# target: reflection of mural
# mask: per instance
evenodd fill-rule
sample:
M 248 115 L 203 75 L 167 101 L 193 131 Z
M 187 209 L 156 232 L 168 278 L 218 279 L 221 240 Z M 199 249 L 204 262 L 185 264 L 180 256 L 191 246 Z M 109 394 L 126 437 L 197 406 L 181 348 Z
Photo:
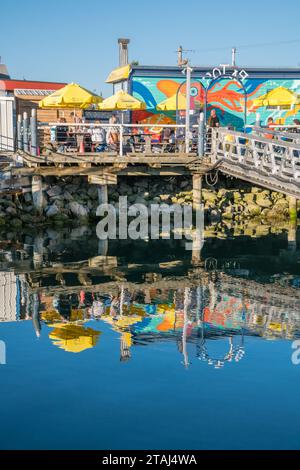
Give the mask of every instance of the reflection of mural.
M 255 124 L 256 111 L 260 113 L 262 122 L 265 122 L 269 116 L 273 117 L 275 122 L 279 124 L 292 124 L 295 118 L 300 118 L 300 100 L 296 98 L 300 95 L 300 80 L 284 79 L 268 79 L 248 78 L 244 83 L 247 93 L 247 108 L 248 112 L 247 119 L 249 124 Z M 155 122 L 159 114 L 161 116 L 162 112 L 156 110 L 156 106 L 161 102 L 170 97 L 176 94 L 179 86 L 185 79 L 168 79 L 157 77 L 142 77 L 134 76 L 132 79 L 132 89 L 133 95 L 145 101 L 147 105 L 147 111 L 143 111 L 142 115 L 138 112 L 133 113 L 133 121 L 140 121 L 147 118 L 151 118 L 151 122 Z M 226 125 L 231 124 L 237 128 L 242 127 L 243 123 L 244 99 L 244 93 L 240 85 L 233 80 L 226 79 L 222 79 L 211 88 L 208 94 L 208 107 L 217 109 L 222 125 Z M 268 102 L 264 102 L 259 103 L 259 98 L 264 96 L 277 88 L 283 93 L 282 89 L 286 89 L 289 94 L 295 97 L 295 102 L 287 103 L 283 106 L 274 104 L 270 106 Z M 202 79 L 198 78 L 192 82 L 193 95 L 191 98 L 191 109 L 198 109 L 203 106 L 204 100 L 204 91 L 201 83 Z M 175 111 L 169 111 L 164 113 L 168 118 L 175 119 Z M 181 93 L 185 93 L 185 84 L 181 88 Z

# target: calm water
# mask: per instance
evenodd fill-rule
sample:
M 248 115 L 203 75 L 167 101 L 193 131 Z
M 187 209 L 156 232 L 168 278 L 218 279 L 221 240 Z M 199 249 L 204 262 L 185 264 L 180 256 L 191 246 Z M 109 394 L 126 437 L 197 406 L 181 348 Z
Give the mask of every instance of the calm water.
M 84 228 L 70 231 L 36 233 L 2 234 L 0 238 L 0 340 L 6 344 L 6 365 L 0 365 L 0 449 L 270 449 L 299 448 L 300 416 L 299 401 L 300 367 L 292 363 L 292 342 L 300 338 L 300 275 L 299 252 L 288 250 L 287 233 L 256 238 L 227 236 L 207 239 L 197 265 L 191 264 L 191 254 L 185 251 L 183 244 L 167 242 L 99 244 L 92 230 Z

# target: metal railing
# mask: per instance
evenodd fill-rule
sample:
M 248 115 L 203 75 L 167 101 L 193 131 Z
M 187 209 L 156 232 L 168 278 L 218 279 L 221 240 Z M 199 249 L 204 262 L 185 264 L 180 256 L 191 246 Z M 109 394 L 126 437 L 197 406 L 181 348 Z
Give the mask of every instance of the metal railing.
M 4 135 L 0 134 L 0 152 L 13 152 L 15 149 L 15 139 L 6 135 Z
M 250 126 L 253 134 L 271 139 L 287 142 L 293 143 L 300 144 L 300 126 L 294 125 L 283 126 L 275 125 L 270 127 L 264 127 Z
M 42 149 L 53 148 L 59 153 L 63 153 L 76 152 L 80 153 L 101 152 L 112 152 L 122 156 L 126 154 L 137 154 L 142 153 L 151 154 L 174 153 L 185 153 L 186 146 L 185 125 L 149 124 L 122 124 L 118 123 L 114 124 L 66 123 L 51 123 L 47 124 L 38 124 L 38 130 L 39 144 Z M 198 126 L 193 126 L 192 130 L 189 137 L 189 151 L 193 153 L 197 153 L 198 134 L 197 130 Z
M 246 134 L 222 128 L 212 129 L 212 137 L 211 160 L 214 163 L 222 159 L 232 163 L 245 165 L 250 169 L 260 170 L 269 175 L 277 176 L 288 181 L 292 179 L 298 182 L 300 181 L 300 143 L 296 142 L 297 138 L 292 141 L 265 137 L 259 134 L 263 133 L 269 133 L 269 129 L 263 129 L 257 133 L 257 130 L 251 134 Z M 290 134 L 284 134 L 285 137 Z

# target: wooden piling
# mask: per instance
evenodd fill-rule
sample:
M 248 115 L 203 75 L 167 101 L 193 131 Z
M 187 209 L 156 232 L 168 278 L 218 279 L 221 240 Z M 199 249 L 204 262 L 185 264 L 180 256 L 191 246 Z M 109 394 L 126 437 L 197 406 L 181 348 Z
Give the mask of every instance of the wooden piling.
M 42 213 L 43 209 L 44 198 L 42 186 L 42 177 L 40 176 L 33 176 L 32 179 L 32 194 L 33 204 L 39 213 Z
M 290 196 L 289 199 L 289 212 L 290 220 L 296 220 L 297 222 L 297 199 L 294 197 Z
M 289 223 L 288 242 L 288 250 L 291 251 L 295 251 L 297 248 L 297 199 L 294 197 L 289 196 L 291 197 L 288 198 L 289 202 L 289 215 L 290 219 Z
M 99 185 L 97 186 L 98 192 L 98 199 L 99 205 L 102 204 L 108 204 L 108 185 Z
M 193 208 L 195 211 L 201 209 L 202 197 L 202 180 L 203 176 L 201 174 L 195 173 L 193 176 Z

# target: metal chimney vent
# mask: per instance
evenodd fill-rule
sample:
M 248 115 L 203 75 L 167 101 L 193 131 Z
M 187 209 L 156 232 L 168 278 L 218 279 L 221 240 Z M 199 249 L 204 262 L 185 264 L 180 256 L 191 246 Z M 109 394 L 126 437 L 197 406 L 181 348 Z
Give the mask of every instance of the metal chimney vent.
M 130 43 L 130 39 L 123 38 L 119 38 L 118 40 L 119 48 L 119 66 L 124 66 L 128 64 L 128 44 Z

